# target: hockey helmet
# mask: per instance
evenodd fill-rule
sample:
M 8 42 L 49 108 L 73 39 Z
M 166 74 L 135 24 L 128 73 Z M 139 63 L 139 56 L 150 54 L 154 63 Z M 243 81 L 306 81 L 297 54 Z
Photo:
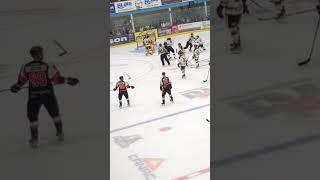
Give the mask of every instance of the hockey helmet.
M 42 56 L 43 54 L 43 48 L 40 46 L 34 46 L 29 50 L 31 51 L 29 51 L 31 56 L 34 57 Z
M 123 80 L 123 76 L 120 76 L 119 79 L 122 80 Z
M 165 72 L 162 72 L 162 75 L 165 76 Z

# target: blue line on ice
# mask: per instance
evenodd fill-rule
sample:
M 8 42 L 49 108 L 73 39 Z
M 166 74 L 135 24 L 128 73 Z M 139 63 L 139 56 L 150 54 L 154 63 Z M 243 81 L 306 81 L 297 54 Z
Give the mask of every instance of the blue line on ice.
M 204 105 L 200 105 L 202 106 L 195 107 L 180 111 L 170 114 L 158 117 L 148 120 L 138 123 L 130 125 L 115 129 L 110 131 L 110 134 L 112 134 L 112 133 L 127 129 L 138 126 L 149 123 L 157 121 L 163 119 L 177 115 L 181 114 L 182 113 L 193 111 L 199 109 L 209 106 L 211 104 L 206 104 Z

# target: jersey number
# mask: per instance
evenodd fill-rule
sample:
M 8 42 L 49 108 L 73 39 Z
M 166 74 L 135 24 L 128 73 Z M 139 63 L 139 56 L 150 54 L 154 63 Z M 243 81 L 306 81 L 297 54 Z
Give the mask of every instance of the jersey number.
M 30 83 L 32 87 L 43 87 L 47 86 L 48 82 L 47 76 L 45 72 L 34 72 L 30 73 L 29 77 Z

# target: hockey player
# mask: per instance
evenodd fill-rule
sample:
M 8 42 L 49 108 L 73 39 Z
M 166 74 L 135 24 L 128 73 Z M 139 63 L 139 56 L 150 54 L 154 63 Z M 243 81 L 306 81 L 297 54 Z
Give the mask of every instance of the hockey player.
M 234 53 L 239 52 L 241 49 L 240 30 L 239 24 L 243 10 L 247 6 L 245 0 L 220 0 L 220 3 L 216 10 L 217 10 L 217 13 L 220 18 L 224 18 L 224 14 L 227 16 L 226 19 L 228 28 L 229 28 L 233 41 L 230 45 L 230 51 Z M 223 12 L 224 9 L 224 13 Z
M 170 57 L 170 52 L 174 53 L 173 54 L 174 59 L 176 59 L 175 52 L 173 48 L 173 42 L 171 38 L 169 38 L 171 37 L 167 38 L 166 42 L 165 40 L 166 46 L 167 51 L 168 49 L 169 55 Z
M 152 55 L 156 52 L 155 51 L 154 43 L 150 35 L 146 34 L 144 39 L 143 40 L 143 44 L 145 45 L 146 51 L 146 56 L 151 55 Z
M 168 93 L 170 97 L 170 101 L 173 102 L 173 97 L 171 92 L 172 86 L 172 84 L 170 80 L 165 74 L 165 72 L 162 72 L 162 76 L 164 77 L 161 78 L 160 85 L 160 91 L 162 91 L 162 103 L 160 104 L 164 105 L 165 103 L 165 97 L 166 93 Z
M 198 48 L 202 48 L 202 50 L 206 50 L 203 44 L 203 42 L 201 38 L 200 38 L 198 34 L 195 39 L 195 43 L 198 44 Z
M 178 68 L 179 66 L 182 72 L 182 78 L 185 78 L 186 74 L 185 76 L 185 69 L 187 65 L 188 67 L 187 60 L 187 59 L 184 52 L 183 51 L 180 51 L 178 52 L 179 56 Z
M 17 82 L 11 86 L 10 90 L 14 93 L 19 92 L 24 85 L 28 82 L 28 87 L 29 95 L 27 105 L 27 116 L 30 123 L 31 138 L 28 143 L 34 148 L 38 146 L 38 118 L 40 109 L 43 104 L 44 106 L 53 120 L 56 130 L 56 135 L 59 141 L 64 141 L 63 124 L 60 115 L 58 103 L 55 95 L 53 86 L 56 84 L 61 84 L 66 83 L 73 86 L 79 83 L 78 79 L 69 77 L 67 78 L 62 76 L 54 64 L 47 63 L 43 61 L 44 56 L 43 52 L 43 48 L 40 46 L 35 46 L 30 49 L 30 54 L 33 60 L 27 63 L 22 66 L 19 74 Z
M 180 51 L 184 53 L 185 53 L 185 51 L 181 44 L 182 43 L 178 43 L 178 50 L 177 51 L 180 59 L 181 53 L 179 54 Z
M 127 88 L 131 88 L 133 89 L 136 87 L 132 86 L 131 86 L 127 83 L 129 82 L 124 81 L 123 76 L 120 76 L 119 79 L 120 79 L 116 84 L 115 88 L 112 90 L 117 91 L 115 90 L 119 89 L 118 97 L 119 101 L 119 107 L 122 108 L 122 96 L 126 96 L 125 97 L 127 101 L 128 106 L 130 106 L 129 95 L 128 96 Z
M 200 67 L 199 66 L 199 62 L 200 50 L 198 44 L 194 44 L 193 56 L 192 57 L 194 60 L 196 64 L 196 68 Z
M 159 45 L 158 52 L 159 56 L 160 54 L 160 59 L 162 63 L 163 66 L 165 66 L 165 64 L 164 60 L 166 61 L 169 66 L 170 64 L 168 57 L 168 52 L 166 48 L 162 46 L 161 42 Z
M 285 13 L 286 13 L 284 4 L 283 1 L 285 0 L 271 0 L 272 4 L 273 2 L 276 9 L 276 19 L 280 19 L 280 18 L 284 17 Z
M 195 38 L 193 34 L 194 33 L 191 33 L 189 38 L 187 42 L 186 41 L 186 46 L 183 48 L 186 49 L 189 47 L 189 48 L 190 53 L 193 46 L 192 44 L 194 43 Z

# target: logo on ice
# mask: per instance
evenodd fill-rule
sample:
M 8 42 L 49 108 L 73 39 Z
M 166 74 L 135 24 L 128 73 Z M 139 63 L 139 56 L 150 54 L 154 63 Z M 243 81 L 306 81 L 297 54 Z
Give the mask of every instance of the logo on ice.
M 133 154 L 128 157 L 134 164 L 138 169 L 144 176 L 146 180 L 149 180 L 156 179 L 156 175 L 154 173 L 155 170 L 159 168 L 159 166 L 166 160 L 162 158 L 140 158 L 137 154 Z

